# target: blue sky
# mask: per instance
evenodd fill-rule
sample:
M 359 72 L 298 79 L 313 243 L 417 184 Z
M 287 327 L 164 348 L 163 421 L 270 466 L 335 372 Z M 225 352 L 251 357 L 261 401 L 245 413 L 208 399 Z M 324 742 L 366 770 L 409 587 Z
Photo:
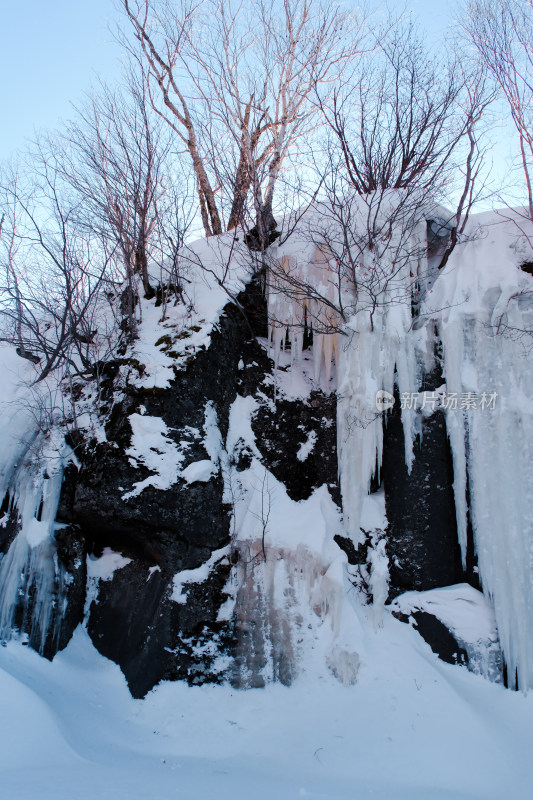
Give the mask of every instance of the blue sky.
M 0 161 L 10 157 L 16 150 L 24 147 L 25 140 L 32 137 L 35 130 L 56 128 L 61 118 L 70 116 L 72 102 L 78 102 L 97 74 L 111 82 L 119 76 L 122 53 L 109 31 L 120 17 L 115 0 L 4 0 L 0 0 L 3 39 L 0 51 L 0 93 L 2 105 L 2 123 L 0 127 Z M 453 0 L 412 0 L 409 4 L 424 26 L 430 25 L 436 36 L 446 23 Z
M 2 30 L 3 34 L 0 52 L 0 93 L 2 108 L 0 131 L 0 161 L 8 158 L 30 138 L 36 129 L 50 129 L 56 127 L 61 118 L 68 117 L 71 112 L 71 102 L 79 101 L 97 73 L 110 80 L 119 75 L 122 53 L 107 28 L 118 17 L 113 0 L 4 0 L 0 0 Z
M 117 7 L 122 0 L 18 0 L 0 0 L 2 30 L 4 35 L 0 52 L 0 93 L 2 105 L 2 122 L 0 126 L 0 162 L 7 160 L 25 146 L 36 130 L 48 130 L 57 127 L 62 118 L 68 118 L 72 112 L 72 103 L 78 103 L 98 74 L 112 83 L 119 78 L 123 54 L 109 29 L 114 29 L 120 17 Z M 407 4 L 437 47 L 453 15 L 459 0 L 390 0 L 390 5 L 399 10 Z M 496 173 L 505 173 L 508 150 L 514 136 L 495 130 L 495 149 Z

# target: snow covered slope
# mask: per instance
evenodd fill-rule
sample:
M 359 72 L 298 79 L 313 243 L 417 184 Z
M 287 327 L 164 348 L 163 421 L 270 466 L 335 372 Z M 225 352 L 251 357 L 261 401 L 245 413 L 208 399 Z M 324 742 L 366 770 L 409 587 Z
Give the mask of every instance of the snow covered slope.
M 15 641 L 0 649 L 0 778 L 3 796 L 12 800 L 90 800 L 97 796 L 106 800 L 160 800 L 219 797 L 223 800 L 252 797 L 258 800 L 310 798 L 325 800 L 473 800 L 529 800 L 533 789 L 531 761 L 533 698 L 512 693 L 465 670 L 441 663 L 412 629 L 388 616 L 382 629 L 375 633 L 368 628 L 362 637 L 361 664 L 356 686 L 344 687 L 333 677 L 302 676 L 290 689 L 278 684 L 242 692 L 227 686 L 190 687 L 182 683 L 164 683 L 152 691 L 145 700 L 132 700 L 118 667 L 97 654 L 83 629 L 78 630 L 69 646 L 50 663 Z

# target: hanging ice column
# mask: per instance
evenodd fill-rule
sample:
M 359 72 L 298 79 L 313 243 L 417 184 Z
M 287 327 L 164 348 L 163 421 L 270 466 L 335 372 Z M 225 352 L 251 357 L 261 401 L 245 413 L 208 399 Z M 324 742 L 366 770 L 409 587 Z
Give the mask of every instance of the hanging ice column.
M 378 390 L 393 394 L 395 379 L 401 392 L 416 392 L 418 385 L 416 345 L 425 332 L 412 333 L 412 294 L 418 279 L 427 274 L 427 249 L 426 224 L 421 208 L 417 218 L 413 214 L 413 205 L 403 193 L 393 191 L 365 200 L 355 198 L 345 215 L 320 207 L 301 224 L 304 232 L 273 252 L 275 267 L 270 276 L 268 291 L 269 335 L 277 361 L 288 331 L 293 362 L 301 355 L 304 325 L 313 326 L 313 345 L 316 380 L 324 363 L 328 382 L 333 358 L 337 367 L 339 469 L 346 526 L 357 544 L 360 537 L 359 525 L 363 500 L 369 491 L 372 474 L 382 466 L 382 414 L 375 404 Z M 408 408 L 402 412 L 407 467 L 411 467 L 416 411 Z M 342 322 L 334 307 L 351 310 L 347 322 Z M 373 229 L 373 247 L 367 247 L 369 226 Z M 341 226 L 344 219 L 349 219 L 353 229 Z M 339 330 L 339 334 L 329 334 L 327 330 Z
M 345 290 L 353 292 L 352 306 L 355 311 L 348 321 L 339 347 L 337 421 L 337 449 L 345 525 L 356 545 L 361 539 L 360 523 L 363 501 L 369 492 L 373 474 L 381 469 L 383 444 L 383 416 L 378 393 L 385 392 L 384 401 L 391 404 L 396 381 L 400 393 L 417 392 L 420 380 L 417 349 L 424 335 L 412 331 L 411 300 L 417 276 L 426 273 L 426 228 L 424 220 L 407 228 L 407 221 L 397 218 L 398 231 L 393 228 L 390 238 L 377 240 L 372 250 L 363 250 L 354 276 L 356 284 L 348 285 Z M 406 464 L 409 470 L 412 464 L 417 410 L 407 407 L 402 410 Z M 382 215 L 386 215 L 389 204 L 383 203 Z
M 7 524 L 15 534 L 0 562 L 0 640 L 8 639 L 17 631 L 28 633 L 33 646 L 43 653 L 49 633 L 52 637 L 59 636 L 59 624 L 64 610 L 60 606 L 68 576 L 64 568 L 58 563 L 54 537 L 56 513 L 60 495 L 64 463 L 70 458 L 71 451 L 65 444 L 62 436 L 48 435 L 41 432 L 36 414 L 32 413 L 30 401 L 25 388 L 15 384 L 4 387 L 1 408 L 0 441 L 0 504 L 4 505 L 5 513 L 0 523 L 9 537 Z M 2 348 L 2 358 L 4 365 L 11 355 Z M 15 355 L 13 371 L 18 367 L 21 360 Z M 56 628 L 52 630 L 52 617 Z
M 299 256 L 275 252 L 275 267 L 270 271 L 267 290 L 269 324 L 268 339 L 274 354 L 275 365 L 278 365 L 280 351 L 284 350 L 287 336 L 290 344 L 292 363 L 298 363 L 302 353 L 305 326 L 313 330 L 313 352 L 315 381 L 319 381 L 322 366 L 325 367 L 326 387 L 330 382 L 332 363 L 338 361 L 338 335 L 339 319 L 335 310 L 319 300 L 321 296 L 335 304 L 337 289 L 326 249 L 313 244 L 303 249 Z M 312 293 L 307 290 L 312 287 Z
M 533 687 L 533 475 L 533 373 L 531 367 L 531 335 L 533 324 L 532 278 L 518 269 L 519 262 L 533 260 L 533 231 L 528 224 L 528 238 L 519 234 L 527 224 L 521 216 L 513 220 L 513 212 L 507 211 L 502 215 L 486 215 L 483 236 L 470 234 L 473 240 L 457 249 L 426 302 L 427 314 L 434 310 L 443 344 L 444 368 L 448 397 L 447 424 L 453 455 L 456 508 L 464 555 L 466 545 L 467 481 L 469 491 L 471 519 L 483 591 L 492 598 L 502 648 L 507 665 L 509 683 L 524 689 Z

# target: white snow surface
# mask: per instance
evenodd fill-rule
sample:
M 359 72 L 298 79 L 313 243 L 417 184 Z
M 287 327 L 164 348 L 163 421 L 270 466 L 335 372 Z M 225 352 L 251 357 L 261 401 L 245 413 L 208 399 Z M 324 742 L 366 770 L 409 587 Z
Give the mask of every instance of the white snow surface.
M 406 592 L 395 599 L 391 605 L 391 610 L 410 615 L 413 611 L 422 610 L 434 616 L 443 623 L 454 636 L 459 645 L 466 650 L 469 660 L 469 669 L 491 680 L 501 681 L 502 663 L 495 617 L 492 605 L 484 595 L 468 584 L 462 583 L 443 588 L 417 592 Z
M 162 306 L 157 306 L 154 300 L 141 300 L 141 320 L 138 331 L 139 335 L 130 355 L 142 365 L 142 374 L 129 373 L 128 381 L 138 388 L 167 388 L 175 378 L 175 370 L 183 368 L 195 353 L 209 346 L 213 327 L 217 324 L 223 308 L 237 296 L 251 276 L 251 267 L 243 252 L 243 237 L 233 233 L 196 241 L 187 246 L 181 256 L 181 267 L 184 272 L 184 300 L 175 304 L 172 299 L 166 307 L 164 320 Z M 160 275 L 155 275 L 154 280 L 160 280 Z
M 215 474 L 216 466 L 210 459 L 204 459 L 190 463 L 186 468 L 181 471 L 180 476 L 186 483 L 191 484 L 197 482 L 207 482 Z
M 173 581 L 173 591 L 171 595 L 171 599 L 180 604 L 185 604 L 187 601 L 187 590 L 183 588 L 188 584 L 200 583 L 205 581 L 208 577 L 211 570 L 215 566 L 228 556 L 229 552 L 229 546 L 226 546 L 213 552 L 208 560 L 197 568 L 191 569 L 183 570 L 175 575 Z
M 116 570 L 124 567 L 131 563 L 132 559 L 123 556 L 122 554 L 115 552 L 108 547 L 105 547 L 100 557 L 88 556 L 87 561 L 87 577 L 107 581 L 111 580 Z
M 177 481 L 184 458 L 183 452 L 168 435 L 168 427 L 162 418 L 136 413 L 129 416 L 132 433 L 130 446 L 126 452 L 134 466 L 142 465 L 154 473 L 141 481 L 135 483 L 133 489 L 122 496 L 123 501 L 138 496 L 148 485 L 160 490 L 166 490 Z
M 468 584 L 464 583 L 446 587 L 419 592 L 412 591 L 404 593 L 394 600 L 390 607 L 405 613 L 418 609 L 426 611 L 434 615 L 465 642 L 475 643 L 488 639 L 497 639 L 497 633 L 493 609 L 483 594 Z
M 290 689 L 278 684 L 242 692 L 225 685 L 193 687 L 180 683 L 162 683 L 143 700 L 132 700 L 119 668 L 96 652 L 83 628 L 78 629 L 68 648 L 49 662 L 15 641 L 0 649 L 0 778 L 3 796 L 12 800 L 94 800 L 160 800 L 219 797 L 223 800 L 252 797 L 263 800 L 309 797 L 324 800 L 408 800 L 529 800 L 533 787 L 533 770 L 531 764 L 533 698 L 510 692 L 462 669 L 441 663 L 416 633 L 387 614 L 382 629 L 375 633 L 365 627 L 360 644 L 361 661 L 355 686 L 344 686 L 331 675 L 302 675 Z
M 315 431 L 310 431 L 305 442 L 301 444 L 297 452 L 296 457 L 300 462 L 304 462 L 309 456 L 313 450 L 317 439 L 317 435 Z

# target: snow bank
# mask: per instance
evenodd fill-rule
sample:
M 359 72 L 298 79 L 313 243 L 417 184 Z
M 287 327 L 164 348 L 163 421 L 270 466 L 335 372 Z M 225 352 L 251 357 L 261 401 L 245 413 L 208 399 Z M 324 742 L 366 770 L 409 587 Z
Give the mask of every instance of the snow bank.
M 391 609 L 408 615 L 414 611 L 421 610 L 433 615 L 449 629 L 460 646 L 466 650 L 469 661 L 469 669 L 490 679 L 501 682 L 502 663 L 495 617 L 492 605 L 483 594 L 467 584 L 463 583 L 452 586 L 420 592 L 406 592 L 395 599 L 391 605 Z
M 0 649 L 0 779 L 4 796 L 21 800 L 92 800 L 95 796 L 117 800 L 167 800 L 177 794 L 185 799 L 216 797 L 222 800 L 249 797 L 264 800 L 319 796 L 328 800 L 429 800 L 500 800 L 507 795 L 515 800 L 529 800 L 533 783 L 531 764 L 531 723 L 533 696 L 524 698 L 456 667 L 441 663 L 413 630 L 388 616 L 381 632 L 368 638 L 354 685 L 344 686 L 328 671 L 321 678 L 303 673 L 290 689 L 279 685 L 238 693 L 229 686 L 190 687 L 181 682 L 166 682 L 155 688 L 143 701 L 132 699 L 118 667 L 97 653 L 84 630 L 78 628 L 69 646 L 50 663 L 17 642 Z

